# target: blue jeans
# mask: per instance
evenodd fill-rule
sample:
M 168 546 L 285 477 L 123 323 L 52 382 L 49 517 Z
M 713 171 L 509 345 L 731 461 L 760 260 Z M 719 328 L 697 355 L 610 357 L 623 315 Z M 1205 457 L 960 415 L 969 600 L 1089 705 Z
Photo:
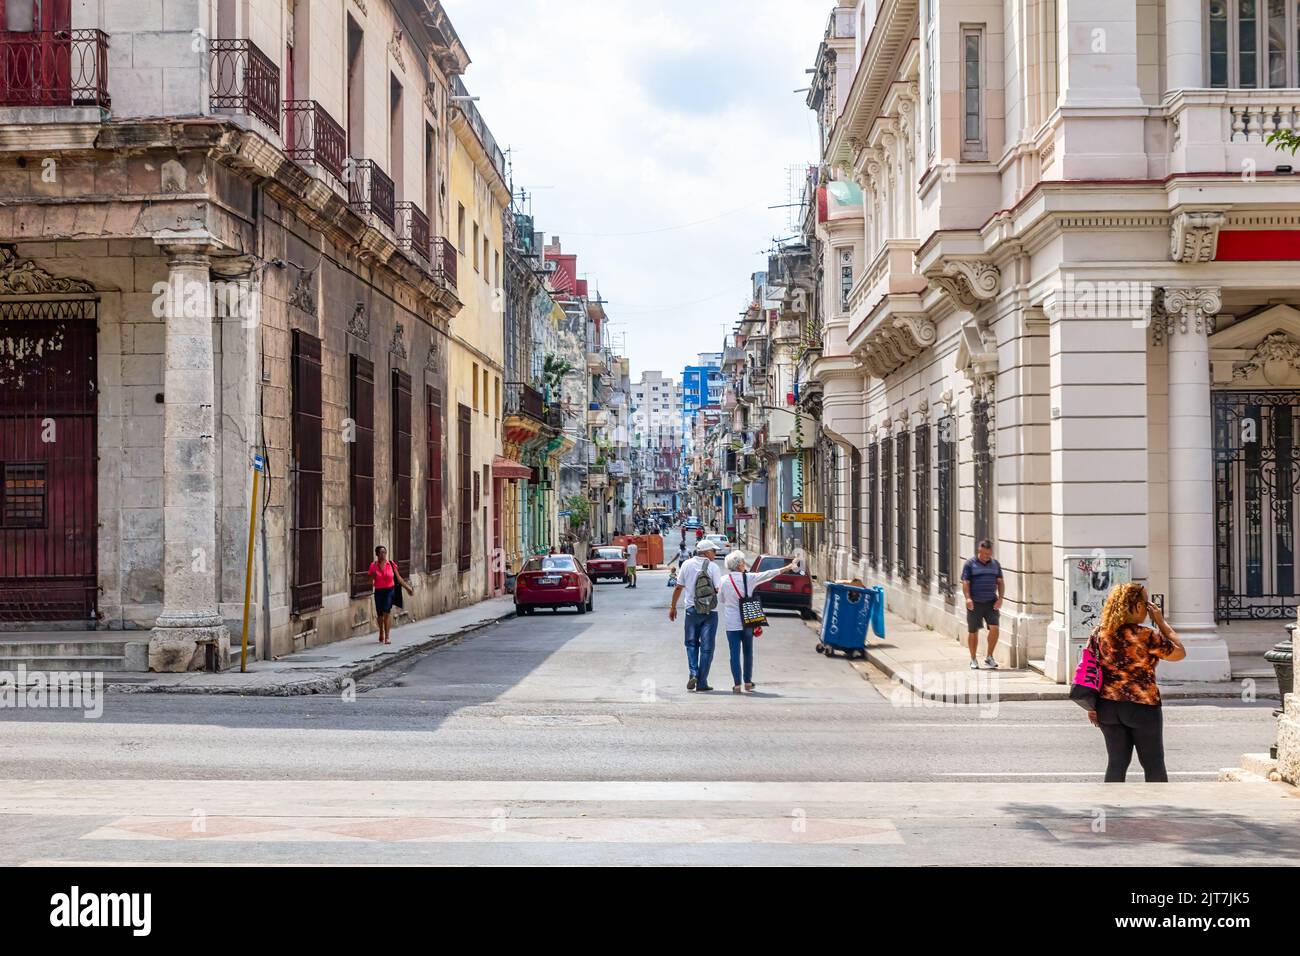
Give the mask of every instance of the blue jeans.
M 733 631 L 729 629 L 726 633 L 730 652 L 730 666 L 733 678 L 733 685 L 738 686 L 742 684 L 742 678 L 741 653 L 743 648 L 743 683 L 752 683 L 753 663 L 753 635 L 751 630 L 747 629 Z
M 707 677 L 714 653 L 718 616 L 716 611 L 705 614 L 699 614 L 692 608 L 687 608 L 684 617 L 685 642 L 686 654 L 690 676 L 698 678 L 698 682 L 707 686 Z

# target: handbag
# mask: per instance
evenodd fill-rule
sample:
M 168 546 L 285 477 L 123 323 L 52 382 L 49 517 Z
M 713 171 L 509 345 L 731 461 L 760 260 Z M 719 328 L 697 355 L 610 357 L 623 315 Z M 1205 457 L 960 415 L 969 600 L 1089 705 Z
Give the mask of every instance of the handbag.
M 1095 712 L 1103 680 L 1103 672 L 1099 655 L 1099 648 L 1096 632 L 1093 632 L 1088 643 L 1083 649 L 1071 685 L 1069 697 L 1086 710 Z
M 759 599 L 749 596 L 747 580 L 742 572 L 742 581 L 746 587 L 743 598 L 734 581 L 734 575 L 729 576 L 735 593 L 740 600 L 740 614 L 742 626 L 748 628 L 764 627 L 768 622 Z

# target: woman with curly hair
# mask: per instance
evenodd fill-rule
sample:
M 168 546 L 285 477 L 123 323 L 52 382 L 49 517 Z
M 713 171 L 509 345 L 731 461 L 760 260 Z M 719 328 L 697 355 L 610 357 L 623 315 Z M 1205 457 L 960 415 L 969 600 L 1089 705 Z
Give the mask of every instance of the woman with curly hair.
M 1179 661 L 1186 656 L 1185 648 L 1156 605 L 1150 603 L 1144 585 L 1131 582 L 1114 587 L 1105 601 L 1099 625 L 1092 634 L 1103 677 L 1096 711 L 1089 711 L 1089 718 L 1103 733 L 1108 755 L 1105 782 L 1123 782 L 1135 748 L 1147 782 L 1168 782 L 1164 759 L 1163 726 L 1160 696 L 1154 672 L 1158 660 Z M 1142 625 L 1149 615 L 1155 629 Z

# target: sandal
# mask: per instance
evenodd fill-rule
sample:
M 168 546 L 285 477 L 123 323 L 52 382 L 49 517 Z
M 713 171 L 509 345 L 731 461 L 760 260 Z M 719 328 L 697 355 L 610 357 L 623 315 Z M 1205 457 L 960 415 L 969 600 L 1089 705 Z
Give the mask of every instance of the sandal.
M 744 685 L 746 691 L 752 692 L 754 690 L 755 684 L 752 682 L 748 682 Z
M 733 688 L 733 694 L 742 694 L 742 689 L 740 685 L 734 685 Z

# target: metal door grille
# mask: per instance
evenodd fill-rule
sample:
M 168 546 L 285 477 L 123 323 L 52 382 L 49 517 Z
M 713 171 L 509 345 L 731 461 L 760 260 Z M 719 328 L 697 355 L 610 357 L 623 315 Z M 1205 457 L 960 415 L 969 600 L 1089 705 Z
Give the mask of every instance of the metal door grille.
M 350 593 L 352 597 L 372 593 L 373 585 L 367 569 L 374 558 L 374 371 L 372 362 L 360 356 L 351 355 L 350 408 L 354 431 L 349 461 L 352 521 L 352 560 Z
M 292 610 L 296 613 L 321 608 L 323 595 L 322 572 L 322 527 L 323 505 L 321 346 L 320 339 L 300 330 L 293 330 L 293 389 L 292 426 L 294 485 L 294 500 Z
M 1300 463 L 1297 459 L 1296 439 L 1300 436 L 1300 391 L 1282 390 L 1255 392 L 1217 392 L 1213 394 L 1216 515 L 1216 620 L 1294 618 L 1297 604 L 1296 516 L 1300 501 Z
M 896 500 L 897 540 L 896 568 L 899 575 L 905 577 L 909 574 L 909 526 L 910 496 L 909 492 L 910 444 L 910 434 L 903 433 L 896 437 L 896 454 L 897 476 Z
M 393 484 L 393 533 L 392 556 L 403 576 L 409 576 L 411 572 L 412 506 L 411 478 L 412 466 L 412 383 L 410 374 L 394 368 L 391 372 Z
M 877 567 L 878 556 L 877 545 L 879 473 L 879 442 L 874 442 L 867 448 L 868 454 L 867 469 L 868 473 L 867 488 L 867 515 L 866 544 L 869 564 L 873 569 Z
M 929 424 L 917 426 L 915 433 L 915 490 L 916 576 L 919 584 L 928 586 L 930 578 L 930 463 Z
M 0 303 L 0 621 L 95 620 L 97 613 L 97 375 L 96 371 L 97 303 L 90 300 L 32 301 Z
M 938 500 L 937 519 L 938 542 L 937 555 L 937 578 L 940 592 L 949 597 L 953 593 L 955 541 L 956 466 L 956 419 L 949 414 L 938 420 L 937 471 Z
M 891 564 L 891 555 L 893 543 L 893 495 L 894 477 L 893 438 L 886 438 L 881 441 L 881 460 L 880 464 L 881 482 L 881 492 L 879 505 L 881 520 L 880 569 L 887 573 Z

